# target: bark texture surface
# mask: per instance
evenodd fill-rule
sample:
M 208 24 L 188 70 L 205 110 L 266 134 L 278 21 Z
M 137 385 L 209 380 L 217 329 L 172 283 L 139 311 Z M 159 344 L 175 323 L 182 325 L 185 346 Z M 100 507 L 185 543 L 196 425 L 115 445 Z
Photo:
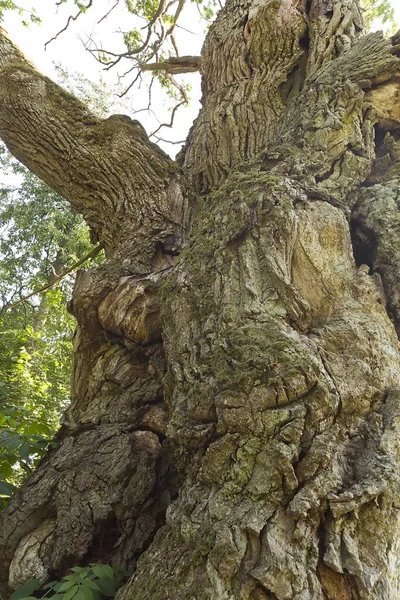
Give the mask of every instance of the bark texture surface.
M 400 258 L 399 141 L 400 46 L 376 33 L 364 36 L 358 2 L 350 0 L 280 0 L 249 2 L 229 0 L 209 32 L 202 55 L 203 107 L 176 165 L 149 142 L 139 125 L 118 116 L 104 121 L 94 120 L 80 104 L 34 71 L 3 35 L 0 45 L 0 133 L 15 155 L 62 193 L 81 211 L 107 249 L 107 264 L 79 274 L 70 308 L 77 320 L 71 402 L 59 434 L 60 447 L 50 453 L 0 516 L 0 580 L 6 592 L 32 577 L 55 578 L 73 565 L 101 561 L 136 571 L 118 595 L 118 600 L 396 600 L 400 595 L 400 348 L 400 294 L 398 268 Z M 77 168 L 63 168 L 71 156 Z M 29 127 L 20 126 L 29 110 Z

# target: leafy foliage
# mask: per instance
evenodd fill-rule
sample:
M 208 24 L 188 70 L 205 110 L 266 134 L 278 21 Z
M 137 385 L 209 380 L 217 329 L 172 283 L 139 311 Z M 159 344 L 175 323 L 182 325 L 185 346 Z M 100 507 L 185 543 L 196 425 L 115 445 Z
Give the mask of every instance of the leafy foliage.
M 39 24 L 41 21 L 33 7 L 29 12 L 20 7 L 12 0 L 0 0 L 0 23 L 3 19 L 6 11 L 16 11 L 20 14 L 22 18 L 22 22 L 25 26 L 29 26 L 30 22 L 31 23 Z
M 114 597 L 117 591 L 132 573 L 113 568 L 109 565 L 92 563 L 87 567 L 73 567 L 70 573 L 64 576 L 60 581 L 56 580 L 48 583 L 41 587 L 40 579 L 35 579 L 28 582 L 16 590 L 9 599 L 11 600 L 35 600 L 38 598 L 45 598 L 49 600 L 99 600 L 106 598 Z
M 32 470 L 43 457 L 49 446 L 56 447 L 56 442 L 49 441 L 51 430 L 46 421 L 32 423 L 30 412 L 22 407 L 14 407 L 3 411 L 0 415 L 0 509 L 4 508 L 7 501 L 17 489 L 15 484 L 18 480 L 18 474 L 30 474 Z M 28 432 L 33 431 L 43 431 L 42 435 Z
M 74 275 L 67 276 L 59 286 L 26 299 L 34 290 L 56 282 L 58 274 L 92 249 L 83 219 L 70 208 L 68 203 L 16 161 L 2 148 L 0 154 L 0 164 L 3 175 L 9 183 L 0 187 L 0 297 L 2 308 L 0 312 L 0 508 L 26 474 L 30 473 L 43 456 L 58 426 L 60 413 L 68 402 L 72 349 L 72 334 L 75 324 L 73 318 L 66 312 L 66 303 L 70 295 Z
M 94 114 L 100 118 L 106 118 L 113 113 L 131 112 L 127 100 L 119 98 L 122 92 L 122 88 L 117 86 L 109 87 L 102 78 L 97 81 L 90 81 L 82 73 L 76 72 L 70 73 L 59 63 L 53 63 L 57 73 L 57 81 L 62 87 L 83 101 L 86 105 Z
M 365 10 L 364 17 L 367 30 L 371 28 L 373 21 L 377 20 L 387 27 L 389 33 L 394 33 L 397 28 L 397 24 L 395 22 L 393 3 L 391 0 L 362 0 L 362 5 Z

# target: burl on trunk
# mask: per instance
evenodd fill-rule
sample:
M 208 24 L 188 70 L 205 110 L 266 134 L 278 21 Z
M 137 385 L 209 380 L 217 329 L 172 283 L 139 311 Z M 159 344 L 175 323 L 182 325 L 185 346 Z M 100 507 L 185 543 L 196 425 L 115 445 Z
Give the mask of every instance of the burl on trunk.
M 376 32 L 365 36 L 357 0 L 228 0 L 207 36 L 202 55 L 203 108 L 176 163 L 150 142 L 140 124 L 122 115 L 99 121 L 78 101 L 38 73 L 2 32 L 0 43 L 0 135 L 15 156 L 67 198 L 84 217 L 106 250 L 107 264 L 79 274 L 70 307 L 77 320 L 71 402 L 58 435 L 59 443 L 22 487 L 2 515 L 0 535 L 0 571 L 4 593 L 33 577 L 55 578 L 74 565 L 100 561 L 136 570 L 117 600 L 394 600 L 400 597 L 400 356 L 398 334 L 400 330 L 400 186 L 400 45 Z

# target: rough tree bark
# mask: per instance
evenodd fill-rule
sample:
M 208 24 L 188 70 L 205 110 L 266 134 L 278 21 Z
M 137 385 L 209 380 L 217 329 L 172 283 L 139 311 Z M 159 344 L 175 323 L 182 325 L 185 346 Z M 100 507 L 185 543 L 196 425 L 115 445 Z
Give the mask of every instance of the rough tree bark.
M 70 566 L 99 560 L 135 570 L 133 577 L 117 595 L 118 600 L 393 600 L 400 596 L 400 391 L 399 184 L 400 162 L 400 46 L 376 33 L 364 36 L 361 12 L 356 0 L 228 0 L 209 33 L 202 53 L 203 107 L 176 165 L 149 141 L 139 124 L 123 116 L 97 120 L 84 106 L 37 72 L 2 33 L 0 43 L 0 135 L 15 156 L 67 198 L 83 215 L 106 250 L 107 264 L 79 274 L 70 308 L 77 320 L 71 402 L 58 437 L 61 446 L 50 453 L 2 514 L 0 534 L 0 573 L 4 593 L 32 577 L 50 578 L 65 572 Z

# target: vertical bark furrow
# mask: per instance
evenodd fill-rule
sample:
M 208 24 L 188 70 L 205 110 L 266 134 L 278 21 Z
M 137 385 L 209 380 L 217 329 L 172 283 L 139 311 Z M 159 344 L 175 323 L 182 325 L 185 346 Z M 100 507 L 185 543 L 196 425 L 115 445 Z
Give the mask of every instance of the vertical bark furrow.
M 306 76 L 310 76 L 339 56 L 350 49 L 363 33 L 364 25 L 361 9 L 358 3 L 351 0 L 312 0 L 309 16 L 310 20 L 309 34 L 310 42 L 310 50 Z
M 226 9 L 220 13 L 207 38 L 202 57 L 203 89 L 203 108 L 192 129 L 181 158 L 185 170 L 199 192 L 204 193 L 218 186 L 227 176 L 231 169 L 243 161 L 256 156 L 275 135 L 284 106 L 280 91 L 280 86 L 299 62 L 304 52 L 300 43 L 306 32 L 305 15 L 295 2 L 290 2 L 281 7 L 275 2 L 255 3 L 257 2 L 230 2 Z
M 306 75 L 310 77 L 354 45 L 362 31 L 363 23 L 358 4 L 353 2 L 314 2 L 308 8 L 306 3 L 292 0 L 286 2 L 230 2 L 226 10 L 221 12 L 211 30 L 204 47 L 202 59 L 203 87 L 203 108 L 192 129 L 181 157 L 184 167 L 198 191 L 204 193 L 218 186 L 227 176 L 230 170 L 245 160 L 253 158 L 265 148 L 279 133 L 287 97 L 284 85 L 291 77 L 292 71 L 297 70 L 296 85 L 292 87 L 292 96 L 299 93 Z
M 382 303 L 388 307 L 389 313 L 393 319 L 399 336 L 400 334 L 400 278 L 399 274 L 400 254 L 400 213 L 399 178 L 394 180 L 362 189 L 358 196 L 358 200 L 353 212 L 353 235 L 356 252 L 360 258 L 370 267 L 381 291 Z

